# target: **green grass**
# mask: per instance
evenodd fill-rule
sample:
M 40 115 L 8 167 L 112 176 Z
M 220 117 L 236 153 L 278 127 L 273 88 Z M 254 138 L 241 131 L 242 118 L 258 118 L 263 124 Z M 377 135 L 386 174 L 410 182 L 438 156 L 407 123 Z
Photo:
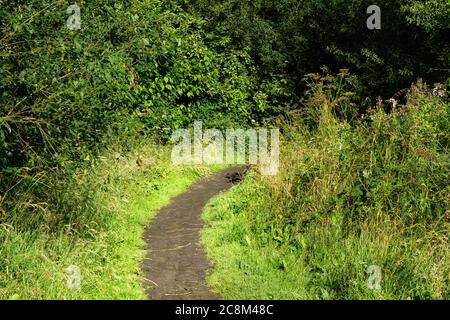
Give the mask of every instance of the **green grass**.
M 208 205 L 203 216 L 209 225 L 202 233 L 202 241 L 214 266 L 208 278 L 208 283 L 212 290 L 219 293 L 226 299 L 449 299 L 449 262 L 448 245 L 445 239 L 439 239 L 446 231 L 437 229 L 428 231 L 425 235 L 408 234 L 408 229 L 387 218 L 382 222 L 373 222 L 362 227 L 360 234 L 344 235 L 342 222 L 334 216 L 320 218 L 304 229 L 297 237 L 298 241 L 291 241 L 289 233 L 280 227 L 274 214 L 280 204 L 270 197 L 272 187 L 253 172 L 242 184 L 225 193 L 214 198 Z M 366 286 L 370 276 L 366 269 L 373 264 L 382 267 L 381 290 L 371 290 Z
M 203 217 L 207 222 L 209 226 L 202 231 L 202 241 L 205 245 L 209 256 L 214 264 L 214 270 L 208 278 L 208 284 L 214 292 L 219 292 L 224 299 L 300 299 L 307 296 L 307 273 L 299 256 L 285 248 L 280 248 L 274 241 L 261 246 L 252 235 L 251 227 L 252 223 L 248 213 L 251 209 L 251 203 L 263 194 L 257 188 L 262 186 L 254 176 L 246 178 L 240 185 L 234 187 L 229 191 L 219 195 L 212 200 L 206 208 Z
M 253 172 L 241 184 L 230 191 L 215 198 L 210 202 L 203 216 L 208 225 L 201 236 L 214 267 L 208 278 L 209 285 L 226 299 L 450 299 L 450 260 L 449 239 L 450 189 L 448 139 L 450 112 L 445 101 L 434 96 L 419 84 L 406 106 L 387 114 L 381 108 L 371 111 L 370 119 L 348 123 L 334 114 L 333 109 L 341 107 L 338 99 L 329 94 L 327 87 L 318 83 L 310 100 L 306 102 L 307 114 L 285 126 L 281 147 L 280 172 L 276 176 L 262 177 Z M 369 269 L 372 265 L 381 269 L 380 289 L 371 288 L 368 283 L 374 275 Z
M 68 194 L 72 201 L 83 199 L 86 190 L 90 195 L 89 200 L 79 204 L 84 208 L 69 218 L 71 222 L 47 232 L 42 227 L 36 230 L 27 225 L 16 224 L 0 228 L 0 238 L 2 242 L 0 249 L 0 299 L 146 299 L 141 282 L 141 274 L 139 262 L 144 256 L 142 234 L 143 228 L 160 208 L 169 202 L 170 198 L 183 191 L 198 178 L 208 173 L 210 169 L 202 167 L 193 168 L 175 167 L 170 164 L 169 152 L 167 148 L 152 146 L 141 148 L 144 165 L 141 170 L 134 164 L 134 155 L 116 160 L 112 153 L 96 163 L 92 169 L 77 173 L 71 185 L 67 186 L 67 194 L 62 192 L 61 197 Z M 68 275 L 66 268 L 76 264 L 81 270 L 81 289 L 68 289 L 67 284 Z
M 353 108 L 348 99 L 338 96 L 339 87 L 331 77 L 313 76 L 317 82 L 311 86 L 302 114 L 293 116 L 283 129 L 279 175 L 263 177 L 252 171 L 241 184 L 214 198 L 208 205 L 203 216 L 209 225 L 202 231 L 202 240 L 214 265 L 207 280 L 212 289 L 226 299 L 450 299 L 450 255 L 449 244 L 450 224 L 449 145 L 450 111 L 445 100 L 434 95 L 420 83 L 412 87 L 406 104 L 386 113 L 380 105 L 363 118 L 347 121 L 345 117 Z M 171 197 L 183 191 L 199 177 L 219 168 L 171 166 L 168 148 L 146 143 L 144 148 L 128 142 L 128 152 L 106 153 L 105 157 L 94 160 L 86 158 L 86 166 L 76 169 L 70 179 L 50 180 L 53 192 L 48 197 L 50 204 L 31 202 L 24 191 L 14 207 L 17 211 L 3 213 L 0 228 L 0 299 L 145 299 L 139 262 L 144 256 L 141 236 L 144 226 Z M 81 270 L 81 290 L 68 289 L 66 268 L 76 264 Z M 366 285 L 371 276 L 368 272 L 370 265 L 381 268 L 380 289 L 373 289 Z M 140 169 L 135 165 L 134 150 L 140 150 L 145 164 Z

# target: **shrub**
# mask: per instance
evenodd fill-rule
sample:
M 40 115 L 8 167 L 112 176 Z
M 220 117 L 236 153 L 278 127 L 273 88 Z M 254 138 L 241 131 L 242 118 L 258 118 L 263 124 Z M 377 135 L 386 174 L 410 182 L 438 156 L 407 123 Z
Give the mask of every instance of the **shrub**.
M 361 117 L 347 116 L 354 106 L 350 95 L 346 94 L 351 79 L 345 71 L 336 76 L 313 74 L 307 76 L 308 91 L 302 108 L 291 113 L 287 121 L 282 142 L 280 173 L 276 176 L 263 178 L 252 174 L 246 183 L 233 191 L 229 198 L 225 195 L 213 202 L 206 214 L 210 227 L 205 232 L 207 250 L 216 266 L 210 279 L 214 288 L 230 299 L 263 298 L 273 297 L 285 299 L 449 299 L 448 235 L 450 230 L 449 217 L 450 208 L 449 149 L 450 113 L 446 99 L 420 81 L 408 90 L 406 104 L 391 99 L 389 109 L 381 102 Z M 367 286 L 369 265 L 381 267 L 382 276 L 379 290 L 372 290 Z M 229 256 L 231 251 L 247 264 L 245 269 L 240 268 Z M 241 286 L 228 285 L 229 274 L 246 284 Z
M 140 135 L 145 139 L 150 135 L 153 140 L 166 140 L 172 129 L 187 125 L 195 120 L 202 120 L 209 125 L 221 128 L 229 126 L 246 126 L 255 116 L 251 72 L 252 66 L 246 52 L 226 49 L 226 39 L 206 33 L 203 29 L 203 20 L 182 11 L 175 1 L 164 3 L 158 0 L 96 1 L 78 1 L 81 11 L 81 30 L 69 30 L 66 25 L 68 3 L 64 1 L 32 1 L 11 1 L 1 5 L 0 70 L 0 189 L 2 210 L 19 210 L 19 217 L 25 209 L 33 211 L 44 203 L 58 202 L 59 195 L 52 195 L 50 190 L 76 169 L 85 167 L 85 159 L 92 158 L 113 140 L 125 145 L 132 136 Z M 208 44 L 203 40 L 210 37 Z

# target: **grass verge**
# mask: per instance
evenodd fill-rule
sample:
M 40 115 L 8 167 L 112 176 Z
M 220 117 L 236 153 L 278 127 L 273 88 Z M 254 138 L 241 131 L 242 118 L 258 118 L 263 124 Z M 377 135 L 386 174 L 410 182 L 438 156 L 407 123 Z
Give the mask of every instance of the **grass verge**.
M 190 168 L 172 166 L 170 162 L 170 151 L 166 148 L 153 145 L 138 148 L 144 165 L 140 168 L 136 165 L 134 153 L 124 156 L 116 152 L 110 152 L 107 156 L 94 160 L 86 160 L 92 163 L 91 168 L 77 171 L 71 183 L 64 182 L 65 188 L 60 190 L 60 198 L 67 198 L 75 212 L 68 214 L 63 223 L 54 225 L 45 219 L 35 228 L 19 221 L 0 225 L 0 299 L 146 299 L 145 294 L 140 282 L 141 274 L 139 262 L 144 256 L 142 235 L 143 228 L 160 208 L 169 202 L 170 198 L 183 191 L 200 177 L 208 173 L 210 169 L 203 167 Z M 70 276 L 67 271 L 68 266 L 77 266 L 81 272 L 81 289 L 68 289 L 67 281 Z
M 276 242 L 269 242 L 263 245 L 254 237 L 252 229 L 252 212 L 256 209 L 255 202 L 262 206 L 262 198 L 267 190 L 255 173 L 249 173 L 242 183 L 234 187 L 230 191 L 218 195 L 209 202 L 202 216 L 208 225 L 202 232 L 201 237 L 208 254 L 214 265 L 213 269 L 207 280 L 208 284 L 213 291 L 220 293 L 224 299 L 303 299 L 308 296 L 307 287 L 308 274 L 300 256 L 286 247 L 279 247 Z

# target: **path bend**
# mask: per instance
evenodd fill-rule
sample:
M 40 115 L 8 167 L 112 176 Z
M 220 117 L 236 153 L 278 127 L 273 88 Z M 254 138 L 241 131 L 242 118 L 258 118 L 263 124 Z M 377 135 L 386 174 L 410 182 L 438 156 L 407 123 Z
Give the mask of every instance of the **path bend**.
M 144 272 L 144 284 L 148 298 L 154 300 L 218 300 L 220 296 L 210 291 L 205 283 L 207 271 L 211 266 L 200 243 L 200 231 L 204 225 L 201 215 L 204 208 L 208 201 L 214 196 L 239 182 L 247 169 L 245 166 L 229 168 L 202 179 L 191 186 L 189 190 L 173 198 L 169 204 L 158 212 L 156 216 L 146 228 L 144 232 L 144 239 L 146 243 L 147 254 L 142 263 L 142 268 Z

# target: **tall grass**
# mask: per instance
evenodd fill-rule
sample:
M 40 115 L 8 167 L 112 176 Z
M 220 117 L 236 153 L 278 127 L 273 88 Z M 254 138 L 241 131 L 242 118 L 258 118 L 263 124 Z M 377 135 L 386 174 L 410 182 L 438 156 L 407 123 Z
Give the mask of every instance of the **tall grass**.
M 145 280 L 140 270 L 140 262 L 145 254 L 141 235 L 144 227 L 160 207 L 167 203 L 172 196 L 183 191 L 199 177 L 207 173 L 209 169 L 202 167 L 188 168 L 170 166 L 170 149 L 139 138 L 133 141 L 130 137 L 126 146 L 122 143 L 103 152 L 101 157 L 85 159 L 86 164 L 81 168 L 70 170 L 71 174 L 49 176 L 41 181 L 53 186 L 48 192 L 48 202 L 28 207 L 26 203 L 16 206 L 14 211 L 3 212 L 0 230 L 0 299 L 146 299 L 142 284 Z M 81 289 L 71 289 L 67 282 L 70 276 L 67 270 L 71 265 L 81 269 Z M 135 151 L 143 161 L 142 167 L 137 167 Z
M 265 178 L 251 174 L 244 184 L 235 188 L 230 194 L 221 196 L 211 203 L 204 216 L 211 226 L 202 234 L 208 253 L 215 263 L 215 268 L 208 282 L 226 298 L 357 299 L 448 299 L 450 295 L 449 239 L 450 223 L 449 147 L 450 111 L 444 99 L 436 95 L 420 81 L 407 90 L 405 104 L 392 99 L 386 103 L 381 102 L 362 117 L 355 117 L 356 106 L 352 102 L 348 74 L 344 71 L 335 77 L 312 74 L 307 76 L 308 90 L 303 108 L 290 115 L 282 144 L 281 167 L 279 175 Z M 368 285 L 373 276 L 371 265 L 381 269 L 380 289 Z

